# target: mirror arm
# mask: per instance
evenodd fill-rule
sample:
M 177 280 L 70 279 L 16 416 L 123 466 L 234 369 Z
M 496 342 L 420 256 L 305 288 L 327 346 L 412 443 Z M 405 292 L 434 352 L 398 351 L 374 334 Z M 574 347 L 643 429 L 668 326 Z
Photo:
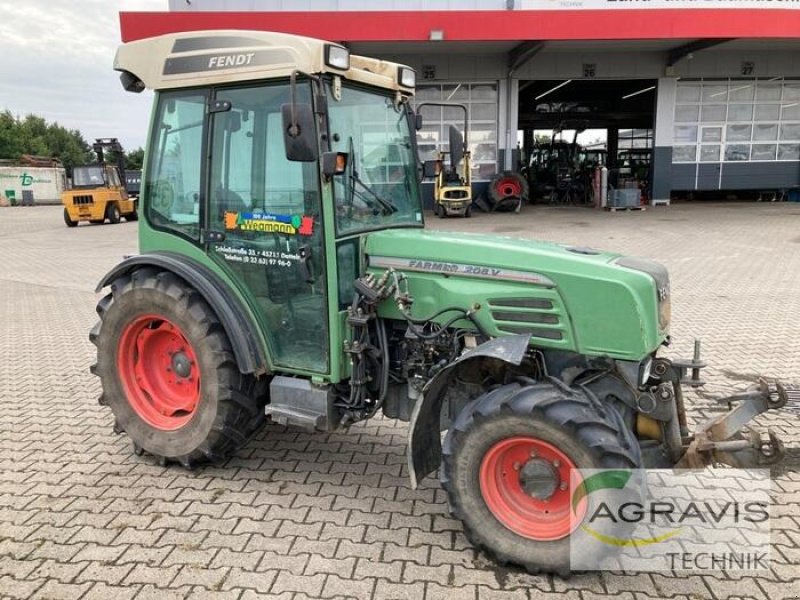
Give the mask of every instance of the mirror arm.
M 297 99 L 296 101 L 297 91 L 297 75 L 301 75 L 305 76 L 319 84 L 321 79 L 318 77 L 299 70 L 294 70 L 290 75 L 290 95 L 291 117 L 291 124 L 288 132 L 291 137 L 296 137 L 300 134 L 297 122 L 296 111 Z
M 297 71 L 293 71 L 290 76 L 290 95 L 291 117 L 291 124 L 288 132 L 291 137 L 297 137 L 299 134 L 299 129 L 297 125 L 296 110 L 296 77 Z

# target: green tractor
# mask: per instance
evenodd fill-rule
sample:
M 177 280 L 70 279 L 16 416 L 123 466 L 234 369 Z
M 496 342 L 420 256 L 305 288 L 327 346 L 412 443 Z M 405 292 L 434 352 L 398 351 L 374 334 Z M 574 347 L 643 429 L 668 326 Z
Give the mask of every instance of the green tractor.
M 93 371 L 102 381 L 101 403 L 113 411 L 116 432 L 129 435 L 135 452 L 190 467 L 231 457 L 267 420 L 326 433 L 380 415 L 410 422 L 407 453 L 411 487 L 438 470 L 452 511 L 473 543 L 501 561 L 518 564 L 531 571 L 568 572 L 570 540 L 578 524 L 571 520 L 567 481 L 579 469 L 768 464 L 782 457 L 780 441 L 739 430 L 751 417 L 787 402 L 783 386 L 768 383 L 730 398 L 738 407 L 691 433 L 687 429 L 682 386 L 699 384 L 700 358 L 674 362 L 658 354 L 670 342 L 670 286 L 666 269 L 652 262 L 580 247 L 424 229 L 413 109 L 414 72 L 405 66 L 353 55 L 339 45 L 283 34 L 249 31 L 215 31 L 168 35 L 121 45 L 114 64 L 125 90 L 156 90 L 141 196 L 140 254 L 124 260 L 100 281 L 99 321 L 89 336 L 98 349 Z

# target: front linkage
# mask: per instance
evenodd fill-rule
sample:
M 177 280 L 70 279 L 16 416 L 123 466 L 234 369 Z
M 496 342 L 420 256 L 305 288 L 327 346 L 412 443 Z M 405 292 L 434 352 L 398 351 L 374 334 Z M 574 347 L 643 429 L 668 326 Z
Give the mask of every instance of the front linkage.
M 676 468 L 701 468 L 714 464 L 723 464 L 739 468 L 763 467 L 780 462 L 785 454 L 783 443 L 779 440 L 772 430 L 768 430 L 766 440 L 758 432 L 745 427 L 753 418 L 769 410 L 780 409 L 788 403 L 788 395 L 785 386 L 779 382 L 770 384 L 763 378 L 748 390 L 717 399 L 718 404 L 726 404 L 730 410 L 701 424 L 691 435 L 687 435 L 686 419 L 681 386 L 699 387 L 706 383 L 699 378 L 700 369 L 706 366 L 700 359 L 700 344 L 697 340 L 693 359 L 669 361 L 661 358 L 654 368 L 656 372 L 661 371 L 664 377 L 672 383 L 676 398 L 675 405 L 678 428 L 673 427 L 667 441 L 676 459 Z M 680 432 L 679 436 L 674 435 L 676 429 Z

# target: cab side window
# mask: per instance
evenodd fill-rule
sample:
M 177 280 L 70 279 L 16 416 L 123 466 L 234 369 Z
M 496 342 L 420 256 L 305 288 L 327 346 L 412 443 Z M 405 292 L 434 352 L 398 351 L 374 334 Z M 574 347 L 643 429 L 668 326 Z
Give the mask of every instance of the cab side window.
M 155 227 L 175 230 L 192 239 L 198 239 L 200 227 L 200 209 L 201 172 L 203 161 L 203 145 L 207 96 L 205 92 L 161 92 L 152 135 L 153 143 L 149 161 L 149 173 L 145 192 L 148 197 L 148 219 Z

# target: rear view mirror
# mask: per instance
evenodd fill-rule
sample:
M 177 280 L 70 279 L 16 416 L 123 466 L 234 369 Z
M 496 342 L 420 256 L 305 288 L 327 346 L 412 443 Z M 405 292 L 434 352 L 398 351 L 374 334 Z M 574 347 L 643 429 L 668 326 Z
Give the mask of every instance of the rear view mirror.
M 433 178 L 438 176 L 441 171 L 442 164 L 442 160 L 428 160 L 423 163 L 423 178 Z
M 423 125 L 423 118 L 422 114 L 418 113 L 416 114 L 415 115 L 415 128 L 418 132 L 422 129 Z
M 289 161 L 298 162 L 312 162 L 317 160 L 318 154 L 317 141 L 315 135 L 315 119 L 313 110 L 310 104 L 285 104 L 281 106 L 283 133 L 286 157 Z

